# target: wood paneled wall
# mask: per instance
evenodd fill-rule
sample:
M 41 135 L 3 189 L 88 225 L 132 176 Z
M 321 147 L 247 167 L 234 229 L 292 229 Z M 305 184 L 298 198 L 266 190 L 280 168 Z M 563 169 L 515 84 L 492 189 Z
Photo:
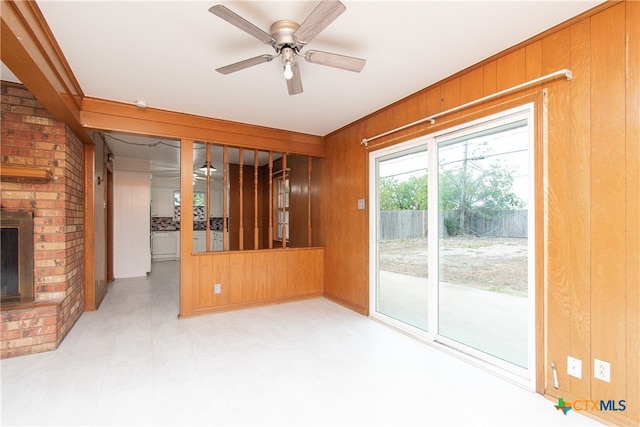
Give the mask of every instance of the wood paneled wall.
M 193 140 L 183 139 L 181 143 L 181 195 L 182 199 L 180 253 L 180 317 L 185 317 L 242 308 L 322 296 L 324 280 L 324 248 L 276 249 L 194 253 L 192 244 L 193 230 L 193 190 L 192 186 L 193 148 Z M 214 284 L 221 284 L 221 294 L 214 294 Z M 253 195 L 253 165 L 250 170 L 251 193 Z M 239 177 L 239 169 L 236 164 L 228 166 L 235 166 L 235 172 Z M 253 217 L 247 227 L 253 227 Z M 250 210 L 253 215 L 253 204 Z M 253 235 L 253 230 L 247 233 Z
M 563 68 L 573 70 L 573 80 L 558 79 L 445 117 L 434 125 L 420 125 L 375 141 L 378 147 L 394 144 L 532 99 L 544 89 L 546 94 L 547 125 L 537 137 L 538 163 L 542 176 L 536 192 L 545 209 L 536 224 L 543 239 L 536 252 L 542 265 L 537 279 L 539 373 L 537 389 L 551 398 L 603 400 L 626 400 L 626 411 L 589 413 L 619 424 L 637 424 L 640 418 L 639 370 L 640 240 L 640 99 L 640 1 L 609 2 L 592 11 L 451 77 L 327 136 L 322 170 L 324 243 L 325 249 L 325 296 L 363 313 L 368 313 L 368 217 L 366 211 L 357 209 L 357 199 L 368 196 L 367 168 L 368 150 L 359 144 L 363 137 L 369 137 Z M 593 358 L 611 362 L 611 382 L 607 383 L 593 378 Z M 583 360 L 583 376 L 580 380 L 566 375 L 567 355 Z M 558 368 L 559 388 L 554 388 L 550 366 L 553 361 Z
M 189 314 L 181 312 L 181 316 L 205 314 L 215 312 L 322 296 L 323 288 L 324 248 L 304 248 L 302 249 L 278 249 L 251 251 L 215 252 L 191 255 L 189 260 L 191 275 L 189 284 L 182 283 L 183 288 L 188 287 L 187 297 L 192 310 Z M 221 294 L 214 294 L 213 286 L 217 283 L 221 284 Z
M 313 222 L 315 217 L 320 217 L 320 204 L 318 198 L 310 199 L 309 194 L 311 188 L 316 185 L 313 170 L 313 161 L 309 162 L 310 156 L 291 155 L 287 157 L 287 167 L 290 171 L 289 175 L 290 183 L 290 216 L 289 247 L 296 248 L 313 246 L 314 239 L 309 236 L 310 221 L 313 236 Z M 243 250 L 254 249 L 255 237 L 254 228 L 256 221 L 255 213 L 254 174 L 254 165 L 243 165 L 243 209 Z M 258 205 L 257 209 L 258 239 L 258 249 L 268 249 L 268 237 L 269 215 L 273 215 L 269 208 L 269 166 L 260 166 L 258 173 Z M 239 250 L 239 242 L 240 192 L 239 165 L 235 164 L 229 164 L 229 198 L 230 202 L 229 211 L 229 228 L 230 250 Z M 277 159 L 273 164 L 273 171 L 282 170 L 282 159 Z M 273 248 L 281 247 L 281 241 L 273 242 Z M 274 215 L 272 219 L 275 228 L 278 222 Z
M 294 248 L 306 247 L 310 246 L 308 230 L 309 230 L 310 208 L 309 203 L 309 156 L 293 156 L 287 156 L 287 169 L 290 169 L 289 176 L 289 185 L 290 189 L 289 198 L 290 203 L 289 212 L 290 217 L 289 234 L 289 247 Z M 313 204 L 310 209 L 313 209 Z

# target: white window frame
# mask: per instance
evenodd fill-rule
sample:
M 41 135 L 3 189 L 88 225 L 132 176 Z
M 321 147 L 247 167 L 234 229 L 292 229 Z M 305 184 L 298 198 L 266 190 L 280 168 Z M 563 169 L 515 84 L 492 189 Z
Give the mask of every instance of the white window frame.
M 369 211 L 370 234 L 369 238 L 370 316 L 440 349 L 505 378 L 530 390 L 535 390 L 536 366 L 536 345 L 535 290 L 536 286 L 535 267 L 535 190 L 534 145 L 536 128 L 534 115 L 535 107 L 534 103 L 528 103 L 523 105 L 462 124 L 451 128 L 378 150 L 372 151 L 369 155 L 369 196 L 371 209 Z M 438 146 L 458 137 L 503 125 L 524 118 L 528 119 L 529 133 L 529 172 L 528 229 L 528 368 L 522 368 L 438 334 L 438 268 L 429 268 L 428 287 L 429 315 L 427 332 L 377 312 L 377 298 L 376 291 L 378 280 L 377 237 L 378 211 L 377 188 L 378 173 L 377 168 L 377 160 L 388 155 L 427 144 L 429 199 L 439 201 L 438 186 Z M 428 243 L 429 249 L 428 260 L 429 266 L 437 266 L 439 261 L 439 230 L 438 209 L 429 209 L 428 215 L 429 227 Z

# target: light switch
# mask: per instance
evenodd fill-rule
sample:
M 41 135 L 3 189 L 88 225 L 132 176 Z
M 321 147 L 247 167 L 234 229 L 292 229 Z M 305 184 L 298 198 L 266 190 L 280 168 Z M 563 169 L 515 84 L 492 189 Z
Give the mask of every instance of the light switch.
M 358 211 L 359 210 L 364 210 L 365 208 L 365 199 L 358 199 L 357 204 Z

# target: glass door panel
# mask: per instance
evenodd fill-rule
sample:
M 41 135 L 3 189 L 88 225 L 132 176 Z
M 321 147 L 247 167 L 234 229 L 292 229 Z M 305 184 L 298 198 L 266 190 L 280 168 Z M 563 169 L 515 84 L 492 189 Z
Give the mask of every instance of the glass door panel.
M 526 119 L 441 142 L 438 149 L 439 254 L 438 259 L 438 335 L 444 338 L 498 358 L 523 368 L 528 369 L 529 317 L 529 251 L 528 247 L 529 185 L 529 128 Z
M 377 256 L 375 307 L 377 312 L 409 325 L 426 331 L 428 327 L 428 287 L 427 276 L 428 272 L 427 184 L 427 145 L 420 146 L 381 157 L 376 160 L 376 200 L 377 234 L 375 243 Z

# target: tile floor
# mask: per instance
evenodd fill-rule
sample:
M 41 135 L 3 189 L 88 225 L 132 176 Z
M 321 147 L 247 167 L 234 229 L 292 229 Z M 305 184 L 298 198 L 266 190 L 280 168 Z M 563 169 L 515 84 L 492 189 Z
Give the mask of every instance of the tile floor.
M 1 360 L 1 425 L 330 425 L 389 426 L 412 425 L 490 426 L 539 425 L 571 426 L 600 424 L 571 410 L 566 416 L 554 408 L 554 403 L 425 344 L 322 298 L 200 317 L 178 320 L 178 275 L 176 262 L 155 262 L 150 277 L 115 281 L 99 311 L 84 313 L 57 351 Z

